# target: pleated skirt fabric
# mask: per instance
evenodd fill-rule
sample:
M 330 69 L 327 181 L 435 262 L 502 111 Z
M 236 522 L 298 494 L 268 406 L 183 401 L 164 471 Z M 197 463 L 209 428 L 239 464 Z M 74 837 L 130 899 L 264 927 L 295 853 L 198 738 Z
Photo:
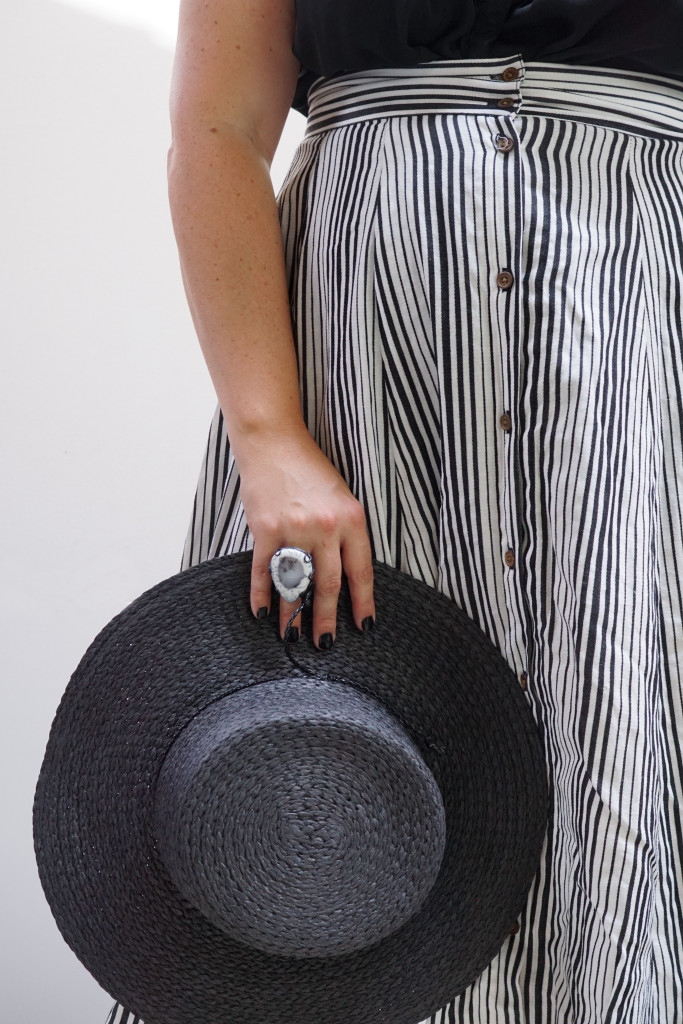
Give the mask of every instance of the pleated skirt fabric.
M 675 1024 L 683 1019 L 683 83 L 673 79 L 603 68 L 528 62 L 516 53 L 507 58 L 447 61 L 319 78 L 310 90 L 308 125 L 278 196 L 304 415 L 309 431 L 365 507 L 373 555 L 447 594 L 488 633 L 517 675 L 544 739 L 551 784 L 551 812 L 540 864 L 517 930 L 474 984 L 426 1020 L 431 1024 Z M 239 498 L 239 477 L 218 406 L 209 431 L 180 569 L 254 545 Z M 116 1003 L 108 1024 L 139 1024 L 139 1019 Z

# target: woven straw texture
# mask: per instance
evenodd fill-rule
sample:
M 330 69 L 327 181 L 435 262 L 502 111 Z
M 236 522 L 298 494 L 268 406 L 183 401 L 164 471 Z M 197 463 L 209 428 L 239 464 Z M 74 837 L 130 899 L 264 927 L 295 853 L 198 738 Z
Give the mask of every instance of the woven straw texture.
M 526 902 L 547 826 L 548 784 L 542 740 L 526 697 L 504 659 L 477 626 L 443 594 L 375 560 L 376 630 L 362 634 L 354 625 L 346 579 L 339 597 L 336 640 L 329 652 L 317 652 L 311 641 L 310 609 L 303 612 L 303 638 L 293 649 L 307 676 L 292 667 L 279 636 L 276 593 L 269 618 L 257 621 L 248 607 L 252 551 L 209 560 L 156 585 L 125 608 L 95 637 L 69 682 L 51 728 L 34 800 L 34 843 L 40 878 L 57 925 L 76 956 L 107 991 L 150 1024 L 224 1024 L 250 1016 L 264 1024 L 415 1024 L 468 986 L 497 954 Z M 353 723 L 343 730 L 336 697 L 345 688 Z M 271 717 L 258 729 L 259 694 Z M 310 699 L 310 723 L 300 720 Z

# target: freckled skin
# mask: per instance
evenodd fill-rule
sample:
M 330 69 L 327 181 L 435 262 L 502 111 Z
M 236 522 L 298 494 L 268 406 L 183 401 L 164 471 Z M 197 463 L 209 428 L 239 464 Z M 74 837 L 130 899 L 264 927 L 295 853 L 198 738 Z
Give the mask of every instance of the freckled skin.
M 334 639 L 337 595 L 342 568 L 349 579 L 357 629 L 365 617 L 374 615 L 371 552 L 363 508 L 339 473 L 314 440 L 303 419 L 282 233 L 270 168 L 293 98 L 301 65 L 292 50 L 296 19 L 295 0 L 182 0 L 170 98 L 173 139 L 168 159 L 169 198 L 186 294 L 196 331 L 223 413 L 232 449 L 242 474 L 242 498 L 252 534 L 265 539 L 256 550 L 250 597 L 252 612 L 270 604 L 272 583 L 267 562 L 280 541 L 289 540 L 314 553 L 320 585 L 314 604 L 314 645 L 328 631 Z M 280 610 L 280 637 L 292 611 L 283 601 Z

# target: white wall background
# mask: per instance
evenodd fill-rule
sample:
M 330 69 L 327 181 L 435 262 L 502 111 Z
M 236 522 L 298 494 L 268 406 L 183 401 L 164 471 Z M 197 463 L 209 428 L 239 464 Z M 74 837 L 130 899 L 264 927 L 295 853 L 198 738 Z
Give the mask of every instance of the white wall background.
M 0 1022 L 11 1024 L 103 1024 L 113 1001 L 79 962 L 59 934 L 39 881 L 32 844 L 32 799 L 52 720 L 72 672 L 98 631 L 138 594 L 178 571 L 204 445 L 216 400 L 185 302 L 167 202 L 166 155 L 170 139 L 167 103 L 178 0 L 13 0 L 0 10 L 0 197 L 1 295 L 0 458 L 2 572 L 0 576 L 1 644 L 0 785 L 2 789 L 0 953 Z M 305 128 L 305 118 L 291 110 L 271 172 L 276 194 Z

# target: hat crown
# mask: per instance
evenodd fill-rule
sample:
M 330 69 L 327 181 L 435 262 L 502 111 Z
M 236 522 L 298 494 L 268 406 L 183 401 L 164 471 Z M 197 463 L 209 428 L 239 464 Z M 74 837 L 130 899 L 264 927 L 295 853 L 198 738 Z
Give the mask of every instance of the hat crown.
M 169 749 L 157 782 L 154 816 L 157 850 L 176 888 L 201 914 L 234 939 L 265 952 L 296 957 L 330 957 L 366 948 L 398 930 L 423 904 L 438 877 L 446 844 L 446 815 L 440 790 L 420 751 L 401 723 L 374 699 L 343 683 L 287 678 L 247 686 L 212 703 L 193 718 Z

